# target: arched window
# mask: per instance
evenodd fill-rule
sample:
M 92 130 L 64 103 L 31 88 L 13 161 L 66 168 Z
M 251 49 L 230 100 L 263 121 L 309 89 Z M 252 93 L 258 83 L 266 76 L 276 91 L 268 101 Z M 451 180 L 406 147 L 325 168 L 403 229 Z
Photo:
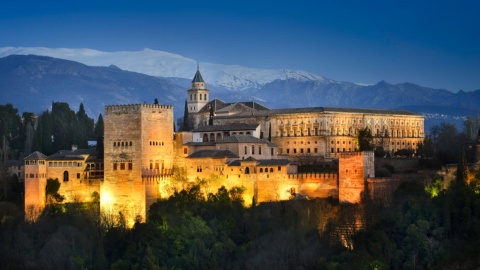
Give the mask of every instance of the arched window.
M 208 134 L 205 133 L 203 136 L 203 142 L 208 142 Z
M 204 94 L 204 100 L 207 100 L 207 94 Z
M 263 173 L 263 168 L 260 168 L 260 173 Z
M 63 181 L 69 181 L 69 178 L 68 171 L 64 171 L 63 176 Z
M 212 133 L 210 135 L 210 141 L 215 141 L 215 135 L 216 134 Z
M 116 146 L 116 142 L 114 142 L 113 144 L 114 148 Z
M 249 167 L 246 167 L 245 170 L 245 174 L 250 174 L 250 170 Z

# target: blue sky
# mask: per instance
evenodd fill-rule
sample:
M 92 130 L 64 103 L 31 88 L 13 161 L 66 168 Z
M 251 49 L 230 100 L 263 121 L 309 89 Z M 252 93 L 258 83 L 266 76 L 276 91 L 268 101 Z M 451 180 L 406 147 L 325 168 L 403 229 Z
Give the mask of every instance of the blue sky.
M 44 1 L 15 1 L 5 0 L 0 5 L 0 46 L 88 48 L 106 51 L 133 51 L 149 48 L 174 53 L 203 62 L 226 64 L 236 64 L 249 67 L 262 68 L 304 70 L 333 79 L 359 83 L 375 83 L 382 80 L 392 83 L 412 82 L 429 87 L 446 89 L 455 92 L 459 90 L 470 91 L 480 89 L 480 1 L 474 1 L 300 1 L 181 1 L 126 1 L 122 0 Z

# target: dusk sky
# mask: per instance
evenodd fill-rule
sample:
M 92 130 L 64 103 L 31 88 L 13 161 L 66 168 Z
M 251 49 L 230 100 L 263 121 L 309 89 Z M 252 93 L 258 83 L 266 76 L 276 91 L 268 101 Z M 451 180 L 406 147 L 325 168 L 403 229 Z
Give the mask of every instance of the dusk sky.
M 336 80 L 372 84 L 382 80 L 392 83 L 412 82 L 427 87 L 446 89 L 455 92 L 461 89 L 468 91 L 480 89 L 480 1 L 271 1 L 125 1 L 121 0 L 109 1 L 6 1 L 0 3 L 0 47 L 88 48 L 105 51 L 135 51 L 147 48 L 174 53 L 203 62 L 240 65 L 257 68 L 304 70 Z

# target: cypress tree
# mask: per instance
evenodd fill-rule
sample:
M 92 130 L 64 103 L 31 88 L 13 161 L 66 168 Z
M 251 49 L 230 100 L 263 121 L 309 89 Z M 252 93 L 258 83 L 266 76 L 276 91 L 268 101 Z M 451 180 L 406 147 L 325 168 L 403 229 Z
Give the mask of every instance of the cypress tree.
M 183 124 L 182 131 L 189 131 L 190 129 L 189 119 L 188 108 L 187 100 L 185 100 L 185 104 L 183 120 Z
M 213 121 L 214 113 L 213 106 L 210 106 L 210 110 L 209 121 L 209 125 L 213 125 Z

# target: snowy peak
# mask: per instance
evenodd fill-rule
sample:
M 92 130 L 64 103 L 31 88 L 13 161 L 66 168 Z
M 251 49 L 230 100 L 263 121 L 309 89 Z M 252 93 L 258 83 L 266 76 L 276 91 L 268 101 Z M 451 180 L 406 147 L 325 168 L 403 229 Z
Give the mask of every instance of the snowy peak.
M 16 54 L 25 55 L 29 54 L 54 57 L 78 62 L 92 66 L 103 66 L 107 67 L 113 65 L 124 70 L 136 72 L 154 76 L 167 77 L 176 77 L 180 78 L 191 79 L 195 73 L 196 69 L 196 61 L 179 55 L 161 51 L 154 50 L 146 48 L 140 51 L 131 52 L 127 51 L 111 52 L 106 52 L 90 49 L 83 48 L 79 49 L 59 48 L 29 47 L 4 47 L 0 49 L 0 57 Z M 276 80 L 288 80 L 293 79 L 301 81 L 318 81 L 333 82 L 322 77 L 308 72 L 282 69 L 276 70 L 249 68 L 236 65 L 226 65 L 210 63 L 201 63 L 200 68 L 203 76 L 208 84 L 222 87 L 232 91 L 240 91 L 248 89 L 259 89 L 263 86 Z

